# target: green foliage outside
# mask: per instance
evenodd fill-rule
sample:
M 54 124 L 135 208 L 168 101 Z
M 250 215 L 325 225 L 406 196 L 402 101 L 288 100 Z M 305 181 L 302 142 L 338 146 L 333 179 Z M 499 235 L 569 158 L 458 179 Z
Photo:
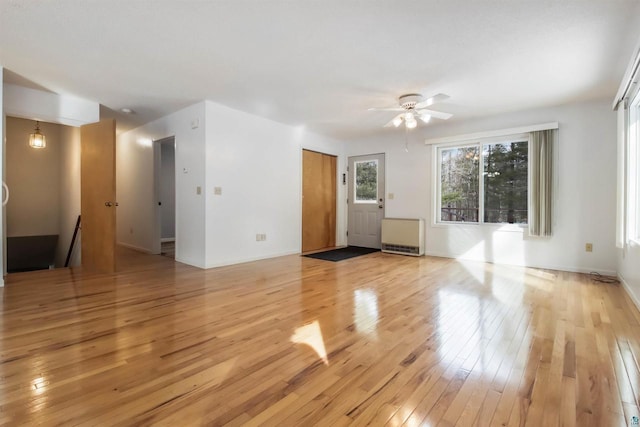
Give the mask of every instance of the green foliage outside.
M 442 221 L 478 222 L 479 192 L 478 180 L 479 176 L 479 150 L 477 146 L 447 149 L 441 151 L 441 217 Z
M 484 173 L 484 222 L 495 223 L 527 223 L 528 189 L 528 145 L 527 141 L 487 145 L 483 146 Z
M 355 164 L 356 172 L 356 201 L 377 201 L 377 161 L 368 161 L 366 162 L 358 162 Z
M 482 183 L 484 187 L 484 223 L 527 223 L 528 145 L 527 141 L 519 141 L 499 144 L 487 144 L 482 146 L 482 154 L 483 168 Z M 479 179 L 480 155 L 478 146 L 464 147 L 441 150 L 441 221 L 479 222 L 479 202 L 480 184 Z

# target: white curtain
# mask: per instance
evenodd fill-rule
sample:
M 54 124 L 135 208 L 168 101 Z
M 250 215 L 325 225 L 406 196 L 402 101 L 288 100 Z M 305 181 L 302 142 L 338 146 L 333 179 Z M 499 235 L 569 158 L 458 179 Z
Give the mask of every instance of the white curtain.
M 528 216 L 529 234 L 532 236 L 552 236 L 552 220 L 553 158 L 554 142 L 556 138 L 557 130 L 550 129 L 541 131 L 531 132 L 531 142 L 529 154 L 529 161 L 531 185 L 530 186 L 531 191 Z

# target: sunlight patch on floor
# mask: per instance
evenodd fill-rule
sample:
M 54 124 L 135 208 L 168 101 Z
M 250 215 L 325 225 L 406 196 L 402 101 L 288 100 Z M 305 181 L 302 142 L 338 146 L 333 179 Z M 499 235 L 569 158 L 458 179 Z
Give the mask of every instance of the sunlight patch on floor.
M 295 330 L 291 338 L 291 342 L 307 345 L 313 349 L 321 360 L 327 365 L 329 365 L 321 329 L 318 320 L 300 327 Z

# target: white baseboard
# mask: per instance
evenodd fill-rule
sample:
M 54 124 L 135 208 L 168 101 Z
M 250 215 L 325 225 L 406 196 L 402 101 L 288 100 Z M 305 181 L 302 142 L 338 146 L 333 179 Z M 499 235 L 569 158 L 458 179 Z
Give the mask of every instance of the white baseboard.
M 121 242 L 117 242 L 117 245 L 125 247 L 130 249 L 149 254 L 153 254 L 153 251 L 149 250 L 150 249 L 140 247 L 133 245 Z
M 2 278 L 4 277 L 0 278 L 0 287 L 4 287 L 4 278 Z
M 557 265 L 519 264 L 504 263 L 491 261 L 466 258 L 462 258 L 448 254 L 433 252 L 426 252 L 425 255 L 430 256 L 455 259 L 462 261 L 467 261 L 484 262 L 499 265 L 508 265 L 519 266 L 529 268 L 534 268 L 552 270 L 581 273 L 587 273 L 596 272 L 603 275 L 610 276 L 616 276 L 617 272 L 614 270 L 610 270 L 595 268 L 589 268 L 566 266 Z
M 161 243 L 175 242 L 175 237 L 170 237 L 172 238 L 162 238 L 160 239 Z
M 629 285 L 624 278 L 619 272 L 617 276 L 623 288 L 634 304 L 639 311 L 640 311 L 640 300 L 634 293 Z

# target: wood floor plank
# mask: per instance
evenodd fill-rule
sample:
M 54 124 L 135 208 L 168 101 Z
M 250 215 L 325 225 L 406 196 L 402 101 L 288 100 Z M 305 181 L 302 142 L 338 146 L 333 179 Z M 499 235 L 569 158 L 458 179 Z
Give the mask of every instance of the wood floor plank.
M 0 288 L 0 425 L 226 425 L 230 426 L 347 425 L 533 426 L 628 425 L 640 414 L 640 315 L 620 285 L 596 283 L 581 274 L 426 257 L 417 258 L 376 253 L 336 263 L 296 256 L 290 256 L 207 270 L 186 266 L 166 257 L 148 255 L 120 248 L 118 273 L 107 275 L 69 269 L 8 275 L 5 288 Z

